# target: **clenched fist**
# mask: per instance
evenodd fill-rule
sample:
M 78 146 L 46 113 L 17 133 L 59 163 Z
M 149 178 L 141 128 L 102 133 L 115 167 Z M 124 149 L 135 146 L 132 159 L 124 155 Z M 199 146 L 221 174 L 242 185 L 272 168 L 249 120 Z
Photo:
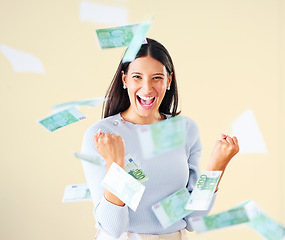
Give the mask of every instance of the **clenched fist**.
M 97 151 L 104 159 L 106 161 L 107 171 L 113 162 L 114 162 L 124 169 L 125 157 L 125 147 L 123 139 L 119 136 L 108 132 L 106 133 L 102 133 L 100 128 L 94 137 L 94 141 L 95 147 Z
M 217 141 L 212 152 L 212 153 L 208 167 L 208 169 L 215 170 L 225 170 L 226 167 L 230 161 L 233 157 L 235 155 L 238 153 L 239 149 L 238 141 L 236 137 L 230 138 L 232 137 L 222 134 L 221 139 Z

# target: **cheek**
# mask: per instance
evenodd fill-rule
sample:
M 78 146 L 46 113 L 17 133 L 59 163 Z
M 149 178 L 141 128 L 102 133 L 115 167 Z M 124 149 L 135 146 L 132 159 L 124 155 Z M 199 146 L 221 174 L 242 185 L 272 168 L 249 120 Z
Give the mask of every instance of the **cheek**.
M 130 100 L 134 99 L 135 101 L 136 97 L 136 89 L 131 85 L 127 87 L 129 88 L 127 89 L 129 98 Z
M 159 85 L 156 87 L 157 92 L 161 95 L 164 95 L 166 91 L 166 82 L 162 82 L 164 83 Z

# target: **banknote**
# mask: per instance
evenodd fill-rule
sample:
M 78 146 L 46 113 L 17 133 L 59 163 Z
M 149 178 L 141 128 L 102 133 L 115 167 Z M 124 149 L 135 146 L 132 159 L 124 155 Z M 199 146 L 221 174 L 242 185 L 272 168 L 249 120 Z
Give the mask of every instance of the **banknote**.
M 252 228 L 258 233 L 262 236 L 268 240 L 276 240 L 285 239 L 285 227 L 278 223 L 273 220 L 268 216 L 260 210 L 256 216 L 249 222 L 247 224 Z
M 61 111 L 65 109 L 77 106 L 90 106 L 95 107 L 99 105 L 101 103 L 105 101 L 107 101 L 107 99 L 103 97 L 97 97 L 99 98 L 94 98 L 81 100 L 75 101 L 66 102 L 59 104 L 56 105 L 52 107 L 52 110 L 55 112 Z
M 65 202 L 71 202 L 88 201 L 92 201 L 91 194 L 87 184 L 79 184 L 77 185 L 67 185 L 65 188 L 63 199 L 62 201 Z
M 189 222 L 193 230 L 199 232 L 203 232 L 210 231 L 226 227 L 233 226 L 239 224 L 246 223 L 250 221 L 258 214 L 259 210 L 258 208 L 253 201 L 246 201 L 235 207 L 227 211 L 222 212 L 214 215 L 208 216 L 191 217 L 189 218 Z
M 61 111 L 56 113 L 52 115 L 41 120 L 38 120 L 38 122 L 48 130 L 51 132 L 52 132 L 60 128 L 68 125 L 75 122 L 85 119 L 86 117 L 74 107 Z
M 143 185 L 125 171 L 114 162 L 113 162 L 102 182 L 101 185 L 116 196 L 127 205 L 134 211 L 136 211 L 143 194 L 145 190 L 145 186 Z
M 148 179 L 146 175 L 143 171 L 143 170 L 139 168 L 135 162 L 130 154 L 128 154 L 125 158 L 125 170 L 128 174 L 132 176 L 137 180 L 140 182 L 144 182 L 144 181 L 148 180 Z
M 193 210 L 207 210 L 209 207 L 211 203 L 215 189 L 216 189 L 218 182 L 222 173 L 222 171 L 205 171 L 203 172 L 202 172 L 190 196 L 189 200 L 186 205 L 186 209 Z
M 185 138 L 186 126 L 183 117 L 177 116 L 149 125 L 145 125 L 138 128 L 138 134 L 143 154 L 145 158 L 149 158 L 166 152 L 174 149 L 181 146 L 185 144 Z
M 130 43 L 138 26 L 138 24 L 133 24 L 135 25 L 128 25 L 110 28 L 101 29 L 97 29 L 96 32 L 100 45 L 102 49 L 111 48 L 121 47 L 124 46 L 128 46 Z
M 147 32 L 149 28 L 152 23 L 152 20 L 148 20 L 150 21 L 143 22 L 138 25 L 136 31 L 135 31 L 132 39 L 126 51 L 122 60 L 123 63 L 128 62 L 132 62 L 135 58 L 145 38 Z
M 106 162 L 101 158 L 97 156 L 87 155 L 87 154 L 75 152 L 74 151 L 72 152 L 75 157 L 80 159 L 94 164 L 100 166 L 106 166 Z
M 157 218 L 164 229 L 170 226 L 186 216 L 193 212 L 194 211 L 185 209 L 185 206 L 188 200 L 190 195 L 187 189 L 183 188 L 172 194 L 166 198 L 157 203 L 152 206 L 152 209 Z

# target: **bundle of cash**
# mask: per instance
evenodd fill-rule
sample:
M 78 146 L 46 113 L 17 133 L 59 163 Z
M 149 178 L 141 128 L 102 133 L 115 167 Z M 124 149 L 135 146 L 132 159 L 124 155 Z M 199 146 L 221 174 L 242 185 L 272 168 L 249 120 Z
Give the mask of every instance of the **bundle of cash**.
M 48 130 L 51 132 L 52 132 L 60 128 L 68 125 L 75 122 L 82 120 L 86 118 L 83 114 L 76 109 L 77 108 L 72 107 L 72 108 L 67 109 L 56 113 L 52 115 L 41 120 L 38 120 L 38 122 Z
M 128 62 L 132 62 L 135 58 L 142 44 L 144 39 L 145 39 L 146 33 L 152 23 L 152 22 L 150 19 L 149 21 L 140 23 L 137 27 L 137 28 L 131 41 L 128 48 L 127 49 L 122 60 L 123 63 Z
M 106 165 L 106 161 L 105 163 L 104 159 L 97 157 L 99 156 L 94 156 L 88 155 L 83 153 L 73 152 L 73 154 L 75 157 L 80 159 L 94 164 L 100 166 L 104 166 Z
M 71 202 L 88 201 L 92 201 L 91 194 L 87 184 L 80 184 L 78 185 L 67 185 L 65 188 L 63 199 L 62 201 L 65 202 Z
M 145 186 L 143 185 L 134 178 L 131 176 L 114 162 L 113 162 L 102 182 L 101 185 L 109 191 L 116 196 L 127 205 L 135 212 L 137 208 L 140 201 L 145 190 Z
M 266 238 L 268 240 L 276 240 L 285 239 L 285 227 L 274 221 L 264 213 L 260 210 L 256 216 L 249 222 L 247 224 L 252 228 L 258 233 L 262 236 Z
M 132 176 L 137 180 L 140 182 L 144 182 L 144 181 L 148 180 L 148 179 L 145 173 L 137 166 L 132 157 L 129 153 L 125 158 L 125 170 L 128 174 Z
M 143 153 L 145 158 L 149 158 L 166 152 L 172 150 L 181 146 L 185 144 L 185 134 L 186 128 L 184 120 L 181 116 L 177 116 L 166 120 L 160 121 L 156 123 L 149 125 L 145 125 L 138 128 L 138 133 L 140 141 L 141 147 L 143 149 Z
M 68 102 L 63 103 L 59 104 L 56 105 L 52 107 L 52 110 L 55 112 L 61 111 L 65 109 L 77 106 L 90 106 L 95 107 L 99 105 L 101 103 L 105 101 L 107 101 L 107 99 L 103 97 L 98 97 L 100 98 L 94 98 L 81 100 Z
M 185 209 L 185 206 L 188 200 L 190 195 L 187 189 L 186 188 L 182 188 L 176 192 L 152 206 L 152 209 L 157 218 L 164 229 L 170 226 L 186 216 L 193 212 L 193 211 Z
M 188 203 L 187 201 L 186 209 L 193 210 L 207 210 L 209 207 L 211 203 L 213 196 L 215 190 L 219 181 L 222 171 L 205 171 L 201 173 L 201 174 L 191 194 Z
M 189 220 L 191 226 L 194 231 L 200 232 L 204 232 L 218 229 L 235 225 L 243 223 L 246 223 L 253 219 L 258 214 L 259 210 L 253 201 L 248 201 L 242 203 L 234 208 L 230 209 L 230 210 L 213 215 L 209 216 L 190 217 Z

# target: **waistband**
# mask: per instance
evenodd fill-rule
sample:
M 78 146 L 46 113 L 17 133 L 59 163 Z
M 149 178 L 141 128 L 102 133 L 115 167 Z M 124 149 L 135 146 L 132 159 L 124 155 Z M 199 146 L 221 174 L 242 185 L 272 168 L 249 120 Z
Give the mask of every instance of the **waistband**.
M 186 230 L 184 229 L 177 232 L 166 234 L 158 235 L 146 234 L 142 234 L 126 232 L 122 234 L 120 238 L 116 239 L 113 238 L 108 235 L 101 230 L 99 229 L 95 237 L 95 240 L 188 240 L 186 233 Z
M 127 234 L 129 240 L 187 240 L 186 230 L 184 229 L 177 232 L 166 234 L 158 235 L 146 234 L 128 233 Z

